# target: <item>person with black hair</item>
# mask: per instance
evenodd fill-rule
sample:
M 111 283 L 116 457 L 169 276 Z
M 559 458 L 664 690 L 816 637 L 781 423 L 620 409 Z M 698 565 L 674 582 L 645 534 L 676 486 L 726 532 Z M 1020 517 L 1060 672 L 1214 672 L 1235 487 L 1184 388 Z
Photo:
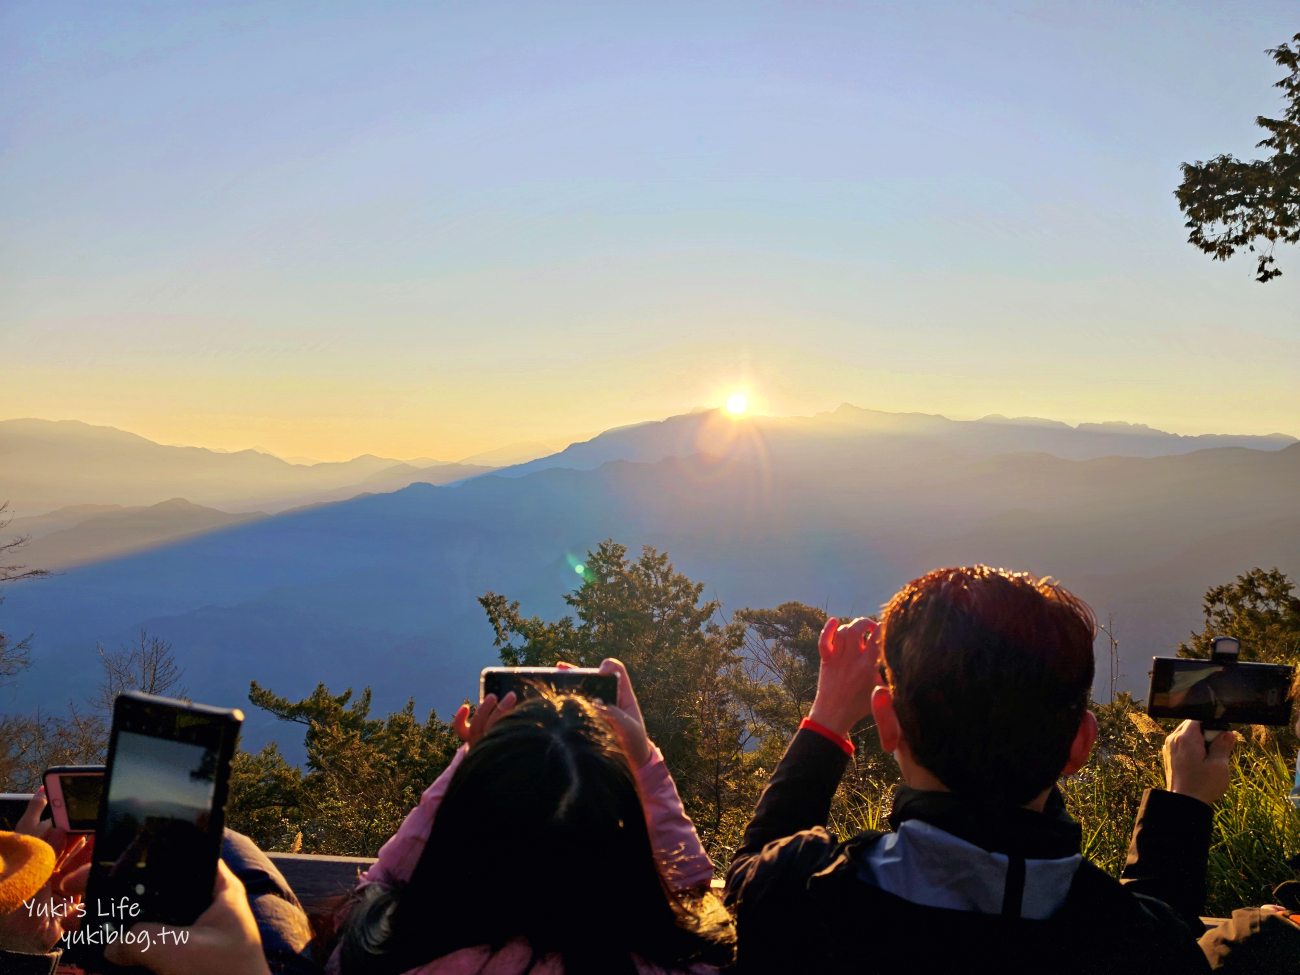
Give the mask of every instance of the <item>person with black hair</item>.
M 713 868 L 684 812 L 658 750 L 649 742 L 624 666 L 611 658 L 600 669 L 619 678 L 619 706 L 607 706 L 572 695 L 543 694 L 515 704 L 513 692 L 499 702 L 488 694 L 471 722 L 464 707 L 453 721 L 467 743 L 363 877 L 328 970 L 346 975 L 466 975 L 480 972 L 495 975 L 637 975 L 715 972 L 733 957 L 734 932 L 729 915 L 708 888 Z

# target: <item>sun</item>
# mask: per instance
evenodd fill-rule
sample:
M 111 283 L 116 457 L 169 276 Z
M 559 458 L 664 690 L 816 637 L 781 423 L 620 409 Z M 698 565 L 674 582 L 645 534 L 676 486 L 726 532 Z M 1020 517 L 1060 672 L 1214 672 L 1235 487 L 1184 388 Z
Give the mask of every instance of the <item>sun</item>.
M 744 392 L 738 391 L 729 395 L 726 401 L 725 407 L 728 413 L 734 416 L 738 416 L 742 415 L 746 412 L 748 405 L 748 397 Z

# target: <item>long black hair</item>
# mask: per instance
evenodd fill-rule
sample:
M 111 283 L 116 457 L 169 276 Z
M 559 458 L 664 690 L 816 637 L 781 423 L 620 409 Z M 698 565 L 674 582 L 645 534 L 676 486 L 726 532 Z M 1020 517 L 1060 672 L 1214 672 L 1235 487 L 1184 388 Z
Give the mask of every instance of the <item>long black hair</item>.
M 668 969 L 700 962 L 723 965 L 731 961 L 735 930 L 716 897 L 682 895 L 667 887 L 656 866 L 637 785 L 625 753 L 611 730 L 586 700 L 570 695 L 544 695 L 527 699 L 500 719 L 469 751 L 449 785 L 425 847 L 408 884 L 397 888 L 367 887 L 348 920 L 340 949 L 344 975 L 391 975 L 412 969 L 462 948 L 484 946 L 494 950 L 519 937 L 527 940 L 535 960 L 559 955 L 567 975 L 616 975 L 636 972 L 632 955 Z

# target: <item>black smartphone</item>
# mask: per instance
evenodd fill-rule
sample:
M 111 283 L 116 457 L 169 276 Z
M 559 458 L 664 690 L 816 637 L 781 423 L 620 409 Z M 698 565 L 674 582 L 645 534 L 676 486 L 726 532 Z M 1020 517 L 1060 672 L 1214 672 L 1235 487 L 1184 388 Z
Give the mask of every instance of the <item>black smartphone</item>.
M 483 669 L 480 680 L 480 701 L 489 694 L 495 694 L 499 700 L 512 690 L 520 700 L 536 692 L 540 686 L 549 687 L 560 693 L 572 693 L 610 705 L 617 705 L 617 676 L 600 673 L 594 668 L 499 667 Z
M 105 765 L 88 766 L 57 766 L 46 770 L 42 778 L 54 826 L 71 834 L 94 833 L 98 823 L 105 773 Z
M 1294 669 L 1286 664 L 1244 663 L 1164 657 L 1153 657 L 1147 711 L 1152 717 L 1190 719 L 1223 724 L 1287 725 L 1291 721 L 1288 694 Z
M 140 920 L 178 926 L 191 925 L 211 903 L 223 830 L 229 770 L 243 716 L 239 710 L 216 708 L 129 691 L 116 697 L 104 790 L 80 930 L 68 936 L 75 963 L 93 972 L 119 971 L 102 960 L 106 945 L 130 938 L 129 929 Z

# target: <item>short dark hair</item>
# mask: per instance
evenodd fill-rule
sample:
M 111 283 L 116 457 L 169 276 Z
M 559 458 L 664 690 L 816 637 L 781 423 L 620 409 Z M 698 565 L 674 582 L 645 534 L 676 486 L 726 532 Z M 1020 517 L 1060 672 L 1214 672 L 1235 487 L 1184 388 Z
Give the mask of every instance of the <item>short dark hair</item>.
M 601 975 L 637 972 L 635 958 L 666 968 L 685 968 L 699 961 L 723 966 L 732 960 L 735 933 L 728 914 L 713 894 L 696 896 L 670 889 L 658 871 L 635 775 L 612 729 L 585 698 L 548 693 L 528 698 L 502 717 L 468 752 L 449 785 L 422 854 L 407 885 L 389 891 L 373 884 L 351 914 L 342 943 L 342 972 L 401 973 L 463 948 L 486 946 L 496 950 L 517 937 L 527 941 L 536 959 L 555 954 L 568 974 Z
M 1024 805 L 1057 780 L 1086 709 L 1094 674 L 1093 642 L 1096 624 L 1088 605 L 1050 579 L 978 565 L 935 570 L 909 583 L 888 602 L 881 617 L 881 642 L 887 678 L 902 731 L 914 758 L 955 793 L 976 796 L 993 803 Z

